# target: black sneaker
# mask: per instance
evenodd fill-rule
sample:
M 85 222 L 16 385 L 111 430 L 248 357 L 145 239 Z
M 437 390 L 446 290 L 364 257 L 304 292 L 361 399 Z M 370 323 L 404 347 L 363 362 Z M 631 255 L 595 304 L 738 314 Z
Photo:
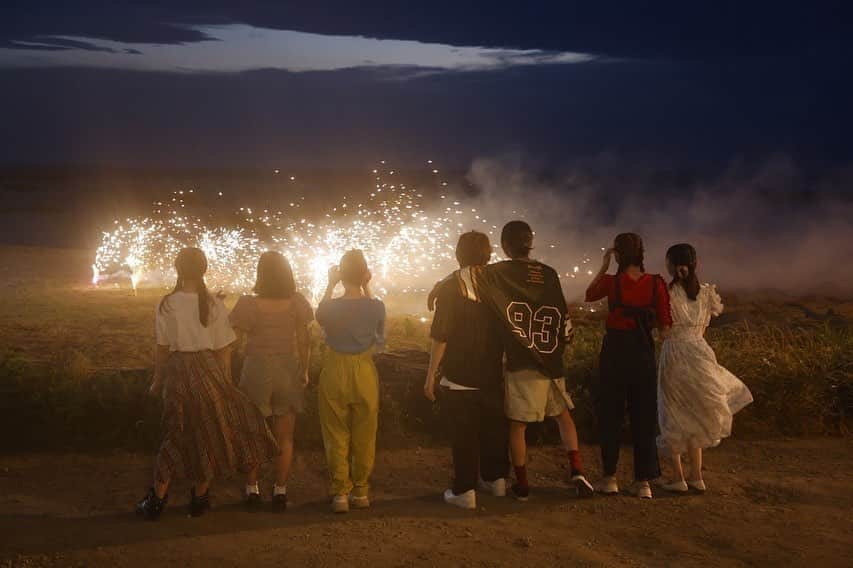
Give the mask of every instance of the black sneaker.
M 516 500 L 525 502 L 529 500 L 529 496 L 530 492 L 529 486 L 522 486 L 516 483 L 511 486 L 511 494 Z
M 261 508 L 262 504 L 262 500 L 260 494 L 256 493 L 248 493 L 246 496 L 245 503 L 248 511 L 253 512 L 257 512 Z
M 204 495 L 198 496 L 195 493 L 195 488 L 191 488 L 191 498 L 189 508 L 190 517 L 199 517 L 206 513 L 210 508 L 209 489 Z
M 286 511 L 288 503 L 287 496 L 286 494 L 275 494 L 272 498 L 272 506 L 274 512 L 282 513 Z
M 150 488 L 145 497 L 136 504 L 136 514 L 139 516 L 152 521 L 158 520 L 162 513 L 167 503 L 168 495 L 161 499 L 157 497 L 153 488 Z

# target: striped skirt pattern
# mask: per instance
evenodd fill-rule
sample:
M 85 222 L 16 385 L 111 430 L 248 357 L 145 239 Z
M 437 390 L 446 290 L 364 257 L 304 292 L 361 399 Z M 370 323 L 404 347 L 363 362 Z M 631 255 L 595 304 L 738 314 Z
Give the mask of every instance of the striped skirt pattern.
M 155 462 L 155 476 L 160 482 L 179 477 L 199 482 L 233 474 L 239 471 L 245 471 L 269 460 L 280 452 L 260 410 L 230 381 L 211 350 L 193 353 L 173 352 L 167 362 L 163 396 L 162 439 Z

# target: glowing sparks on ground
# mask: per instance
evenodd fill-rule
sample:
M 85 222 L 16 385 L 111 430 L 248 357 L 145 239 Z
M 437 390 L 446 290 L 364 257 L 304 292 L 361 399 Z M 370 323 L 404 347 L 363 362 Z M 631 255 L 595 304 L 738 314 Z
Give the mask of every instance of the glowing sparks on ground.
M 175 190 L 169 200 L 154 202 L 151 216 L 115 220 L 113 230 L 104 232 L 93 263 L 93 284 L 128 278 L 134 291 L 141 285 L 164 285 L 174 281 L 173 261 L 178 251 L 185 246 L 197 246 L 205 252 L 209 263 L 207 282 L 211 289 L 236 293 L 249 291 L 254 283 L 256 262 L 260 254 L 268 250 L 277 250 L 289 259 L 298 282 L 315 303 L 326 286 L 328 268 L 337 263 L 344 252 L 354 248 L 363 250 L 373 271 L 374 290 L 380 295 L 422 293 L 436 281 L 457 267 L 454 252 L 457 236 L 467 230 L 477 229 L 488 233 L 497 252 L 496 225 L 485 219 L 477 209 L 463 206 L 460 201 L 452 201 L 452 206 L 428 208 L 438 213 L 427 212 L 422 194 L 401 182 L 399 172 L 374 168 L 372 188 L 362 199 L 344 198 L 339 205 L 320 215 L 301 216 L 304 197 L 289 201 L 289 213 L 242 207 L 223 216 L 202 205 L 199 213 L 191 214 L 199 194 Z M 395 184 L 382 180 L 385 173 L 394 176 Z

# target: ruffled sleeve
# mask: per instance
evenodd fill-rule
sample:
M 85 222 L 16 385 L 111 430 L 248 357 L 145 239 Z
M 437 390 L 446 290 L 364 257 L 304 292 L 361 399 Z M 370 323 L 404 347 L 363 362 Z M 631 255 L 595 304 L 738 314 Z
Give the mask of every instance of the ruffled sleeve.
M 708 304 L 708 310 L 713 318 L 722 314 L 724 310 L 724 305 L 722 302 L 721 297 L 718 293 L 714 284 L 705 284 L 706 290 L 706 296 Z
M 230 313 L 229 318 L 231 326 L 240 330 L 247 331 L 251 331 L 254 321 L 254 311 L 253 307 L 254 302 L 252 298 L 247 296 L 241 296 Z

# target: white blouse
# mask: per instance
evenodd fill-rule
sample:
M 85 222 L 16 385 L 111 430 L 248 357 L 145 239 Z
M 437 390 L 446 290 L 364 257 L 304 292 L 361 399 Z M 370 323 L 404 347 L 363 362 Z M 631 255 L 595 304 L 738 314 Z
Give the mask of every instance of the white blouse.
M 227 309 L 222 301 L 217 298 L 213 299 L 208 316 L 208 326 L 203 326 L 199 320 L 198 297 L 195 293 L 181 291 L 167 297 L 162 310 L 156 307 L 156 341 L 158 345 L 168 346 L 170 351 L 191 352 L 220 349 L 229 345 L 236 340 L 236 336 L 229 322 Z

